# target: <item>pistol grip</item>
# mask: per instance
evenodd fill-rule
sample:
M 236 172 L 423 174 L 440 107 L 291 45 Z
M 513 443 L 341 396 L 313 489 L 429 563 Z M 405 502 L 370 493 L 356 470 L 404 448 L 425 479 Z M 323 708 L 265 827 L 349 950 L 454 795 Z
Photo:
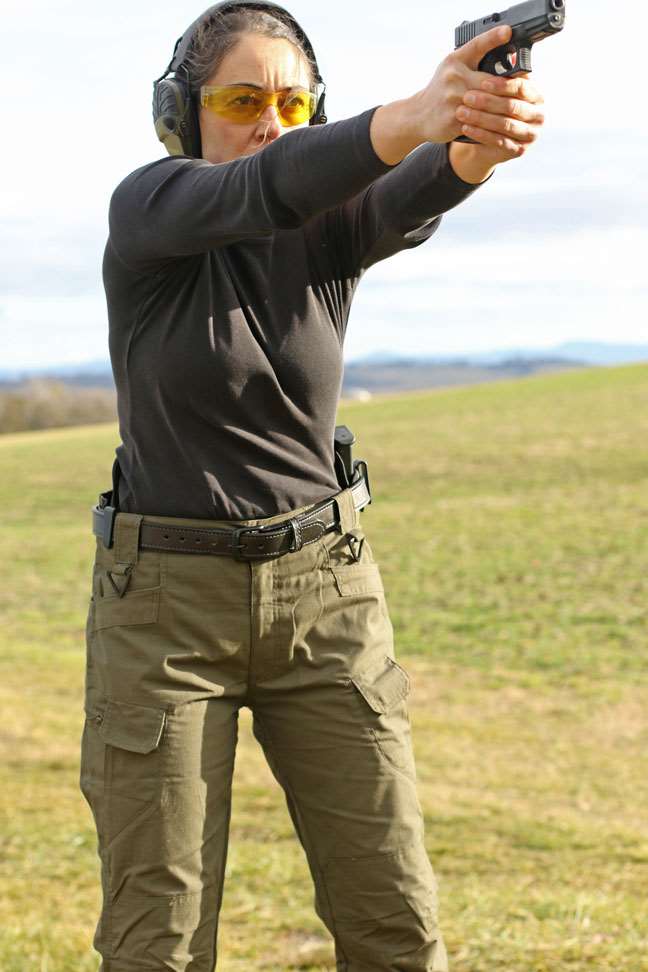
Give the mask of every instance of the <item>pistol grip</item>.
M 522 72 L 531 72 L 531 46 L 517 46 L 514 42 L 491 50 L 479 64 L 478 70 L 501 77 L 510 77 Z M 463 134 L 454 139 L 454 141 L 472 144 L 482 144 Z M 516 55 L 514 65 L 511 58 L 512 53 Z

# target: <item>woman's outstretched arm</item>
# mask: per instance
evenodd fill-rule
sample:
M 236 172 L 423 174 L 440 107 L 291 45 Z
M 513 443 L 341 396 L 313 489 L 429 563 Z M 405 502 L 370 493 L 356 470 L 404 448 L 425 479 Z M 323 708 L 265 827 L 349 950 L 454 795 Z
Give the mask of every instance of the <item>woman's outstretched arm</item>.
M 492 47 L 497 46 L 510 35 L 510 27 L 505 27 L 506 37 L 500 36 L 500 28 L 484 33 L 443 60 L 428 86 L 413 96 L 378 108 L 373 115 L 370 134 L 374 150 L 382 160 L 395 166 L 377 181 L 327 216 L 328 231 L 338 242 L 345 273 L 351 280 L 376 262 L 403 249 L 419 245 L 437 230 L 442 214 L 456 206 L 492 177 L 495 165 L 519 157 L 535 141 L 544 119 L 541 96 L 523 73 L 510 78 L 497 78 L 472 69 Z M 462 131 L 477 141 L 475 145 L 453 141 Z

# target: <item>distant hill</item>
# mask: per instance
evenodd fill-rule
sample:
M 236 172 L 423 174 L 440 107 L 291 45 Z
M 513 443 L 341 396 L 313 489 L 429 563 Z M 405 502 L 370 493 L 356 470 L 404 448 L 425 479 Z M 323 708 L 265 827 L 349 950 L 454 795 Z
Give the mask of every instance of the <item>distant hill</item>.
M 397 362 L 409 362 L 414 358 L 419 363 L 443 365 L 460 363 L 478 365 L 493 365 L 514 361 L 569 361 L 587 365 L 612 365 L 637 363 L 648 361 L 648 345 L 630 345 L 580 341 L 565 343 L 547 348 L 513 348 L 476 352 L 467 352 L 459 354 L 411 355 L 398 354 L 388 350 L 380 350 L 352 359 L 349 364 L 375 365 Z
M 433 360 L 428 362 L 422 359 L 401 359 L 345 364 L 342 393 L 342 398 L 361 397 L 363 393 L 376 394 L 460 385 L 469 385 L 576 367 L 581 363 L 565 359 L 543 357 L 532 359 L 518 358 L 492 363 L 472 363 L 461 358 L 445 362 Z M 114 389 L 112 372 L 105 368 L 85 371 L 75 368 L 28 374 L 8 380 L 0 380 L 0 393 L 20 390 L 32 381 L 59 382 L 71 389 Z
M 409 360 L 405 359 L 370 363 L 347 363 L 345 368 L 342 397 L 360 397 L 363 392 L 376 394 L 461 385 L 470 385 L 506 379 L 524 377 L 532 374 L 577 368 L 584 363 L 557 358 L 544 358 L 530 359 L 518 358 L 491 364 L 475 364 L 459 359 L 447 362 L 433 361 L 427 363 L 419 359 Z
M 581 341 L 565 343 L 549 349 L 507 349 L 451 355 L 400 355 L 383 349 L 346 362 L 342 392 L 342 397 L 360 397 L 364 394 L 372 394 L 458 385 L 467 385 L 591 365 L 605 366 L 648 361 L 648 345 L 620 345 Z M 19 387 L 31 378 L 47 378 L 80 388 L 115 388 L 109 361 L 100 359 L 84 363 L 59 365 L 43 369 L 0 369 L 0 390 L 7 391 Z

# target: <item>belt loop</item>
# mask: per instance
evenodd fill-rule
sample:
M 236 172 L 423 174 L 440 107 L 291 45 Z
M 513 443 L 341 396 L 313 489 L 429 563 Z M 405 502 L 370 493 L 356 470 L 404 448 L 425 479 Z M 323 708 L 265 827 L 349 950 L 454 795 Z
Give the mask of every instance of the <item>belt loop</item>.
M 355 507 L 352 489 L 349 487 L 336 494 L 334 498 L 339 514 L 341 534 L 345 534 L 352 530 L 359 525 L 359 514 Z
M 143 515 L 121 512 L 116 512 L 114 520 L 114 544 L 113 544 L 115 563 L 113 567 L 107 570 L 107 576 L 118 596 L 123 597 L 130 583 L 132 569 L 138 563 L 139 549 L 139 533 Z
M 295 552 L 303 548 L 303 535 L 299 519 L 297 517 L 287 520 L 292 532 L 290 547 L 290 552 Z
M 114 554 L 116 563 L 135 565 L 138 561 L 139 551 L 139 539 L 140 527 L 143 515 L 123 512 L 119 512 L 115 515 L 114 536 Z

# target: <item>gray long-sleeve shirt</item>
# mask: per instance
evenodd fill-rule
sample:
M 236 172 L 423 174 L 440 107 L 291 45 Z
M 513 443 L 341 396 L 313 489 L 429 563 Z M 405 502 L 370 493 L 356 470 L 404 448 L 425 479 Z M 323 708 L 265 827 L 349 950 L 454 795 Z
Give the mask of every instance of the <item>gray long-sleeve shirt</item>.
M 365 269 L 397 252 L 420 245 L 437 230 L 442 215 L 478 188 L 459 179 L 448 162 L 448 145 L 425 144 L 394 167 L 383 163 L 372 148 L 369 131 L 374 108 L 350 119 L 287 133 L 256 154 L 218 165 L 187 157 L 167 157 L 135 170 L 115 189 L 110 206 L 110 231 L 103 267 L 109 319 L 109 346 L 117 393 L 121 443 L 115 451 L 122 471 L 118 502 L 125 512 L 209 519 L 245 519 L 269 516 L 317 502 L 339 490 L 334 467 L 333 438 L 343 370 L 343 343 L 353 293 Z

